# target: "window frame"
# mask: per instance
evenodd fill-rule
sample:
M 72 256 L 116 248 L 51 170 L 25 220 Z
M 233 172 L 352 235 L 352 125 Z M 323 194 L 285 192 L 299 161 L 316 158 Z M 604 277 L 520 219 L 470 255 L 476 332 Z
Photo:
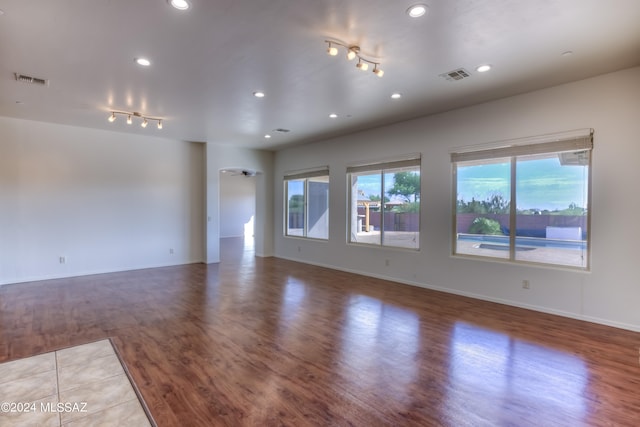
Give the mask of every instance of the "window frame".
M 385 161 L 362 163 L 347 166 L 346 170 L 348 206 L 347 213 L 347 244 L 402 250 L 420 251 L 420 238 L 422 225 L 420 219 L 422 207 L 422 192 L 420 192 L 417 215 L 418 219 L 418 228 L 415 240 L 415 247 L 395 245 L 391 244 L 385 242 L 385 234 L 392 232 L 385 229 L 384 223 L 385 201 L 385 174 L 398 172 L 404 169 L 413 170 L 417 169 L 420 180 L 422 176 L 422 163 L 420 154 L 412 154 L 405 157 L 401 157 Z M 380 201 L 381 223 L 380 238 L 378 243 L 365 242 L 354 240 L 354 236 L 357 236 L 357 230 L 354 235 L 354 211 L 353 195 L 354 187 L 352 175 L 362 175 L 368 172 L 380 175 Z M 356 198 L 355 212 L 356 218 L 355 223 L 357 228 L 357 200 Z
M 593 141 L 593 129 L 581 129 L 574 131 L 506 141 L 460 149 L 451 153 L 452 177 L 452 238 L 451 255 L 457 257 L 470 257 L 489 261 L 536 265 L 550 267 L 583 271 L 590 271 L 591 243 L 592 163 Z M 585 201 L 586 216 L 585 221 L 585 254 L 583 258 L 583 265 L 577 265 L 565 263 L 556 263 L 518 259 L 516 238 L 518 237 L 516 229 L 518 223 L 517 204 L 517 189 L 518 185 L 517 166 L 519 159 L 541 155 L 584 152 L 589 152 L 587 167 L 587 174 L 584 182 L 586 186 Z M 482 163 L 507 159 L 510 165 L 509 220 L 509 233 L 508 238 L 509 252 L 507 257 L 490 256 L 478 254 L 461 253 L 457 252 L 459 239 L 457 215 L 458 199 L 458 164 L 476 162 Z
M 325 241 L 329 239 L 329 205 L 330 203 L 329 190 L 330 179 L 329 166 L 317 168 L 301 171 L 285 173 L 283 177 L 284 206 L 283 225 L 283 233 L 285 237 L 291 237 Z M 309 181 L 320 177 L 326 177 L 327 189 L 326 229 L 327 229 L 326 237 L 309 236 Z M 303 223 L 302 234 L 291 234 L 289 226 L 290 217 L 289 206 L 290 202 L 289 197 L 289 181 L 303 181 Z

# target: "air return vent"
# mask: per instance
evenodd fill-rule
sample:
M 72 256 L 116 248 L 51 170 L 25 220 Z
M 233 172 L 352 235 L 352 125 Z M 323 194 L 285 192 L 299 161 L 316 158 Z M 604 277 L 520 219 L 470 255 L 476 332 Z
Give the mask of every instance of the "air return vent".
M 14 73 L 15 77 L 17 81 L 32 84 L 43 86 L 48 86 L 49 84 L 49 80 L 40 78 L 38 78 L 26 75 L 17 73 Z
M 462 80 L 462 79 L 470 77 L 471 75 L 468 71 L 462 68 L 451 71 L 439 75 L 449 81 L 455 81 Z

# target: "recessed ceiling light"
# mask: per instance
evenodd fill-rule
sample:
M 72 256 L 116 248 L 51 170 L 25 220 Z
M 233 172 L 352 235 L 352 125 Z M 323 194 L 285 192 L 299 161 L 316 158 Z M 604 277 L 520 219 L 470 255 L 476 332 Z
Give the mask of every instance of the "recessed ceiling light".
M 138 65 L 146 67 L 150 66 L 151 64 L 150 60 L 146 58 L 138 57 L 140 58 L 135 58 L 135 61 Z
M 269 134 L 267 134 L 263 137 L 266 139 L 270 139 L 271 137 L 271 135 Z
M 328 116 L 331 118 L 337 118 L 338 116 L 337 114 L 333 113 L 332 113 Z
M 265 93 L 261 91 L 257 91 L 253 93 L 254 96 L 258 98 L 262 98 L 265 97 Z
M 391 96 L 392 99 L 399 99 L 403 96 L 399 93 L 393 93 Z
M 492 66 L 488 64 L 484 64 L 477 67 L 476 70 L 477 71 L 481 73 L 489 71 L 492 67 Z
M 190 4 L 188 1 L 184 0 L 169 0 L 169 3 L 175 8 L 179 10 L 186 10 L 190 8 Z
M 406 12 L 410 17 L 415 18 L 421 17 L 425 15 L 426 14 L 428 10 L 428 6 L 423 4 L 417 4 L 408 8 Z

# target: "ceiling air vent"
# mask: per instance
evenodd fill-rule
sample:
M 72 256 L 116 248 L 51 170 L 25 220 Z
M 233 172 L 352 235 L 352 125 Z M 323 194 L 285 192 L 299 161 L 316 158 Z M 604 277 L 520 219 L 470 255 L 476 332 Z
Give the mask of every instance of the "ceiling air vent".
M 38 78 L 22 74 L 16 73 L 14 73 L 15 77 L 17 81 L 32 84 L 44 86 L 48 86 L 50 80 Z
M 278 128 L 273 130 L 276 132 L 285 133 L 291 132 L 289 131 L 291 130 L 282 128 Z
M 449 81 L 455 81 L 462 80 L 462 79 L 470 77 L 471 75 L 468 71 L 462 68 L 451 71 L 439 75 Z

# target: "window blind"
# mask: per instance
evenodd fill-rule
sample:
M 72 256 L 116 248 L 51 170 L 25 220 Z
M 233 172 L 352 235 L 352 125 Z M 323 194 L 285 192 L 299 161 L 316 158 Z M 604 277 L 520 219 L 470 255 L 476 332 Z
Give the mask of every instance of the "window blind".
M 347 167 L 347 173 L 353 173 L 369 171 L 376 170 L 381 170 L 394 169 L 418 167 L 420 166 L 420 157 L 408 159 L 367 164 L 365 165 L 356 165 Z
M 503 146 L 487 148 L 478 147 L 475 149 L 463 150 L 451 153 L 451 162 L 457 162 L 470 161 L 530 155 L 554 153 L 584 151 L 593 149 L 593 131 L 589 130 L 588 134 L 566 137 L 549 135 L 541 138 L 540 142 L 518 143 L 509 144 L 508 142 L 502 142 Z
M 329 176 L 329 166 L 323 166 L 323 167 L 305 170 L 303 171 L 297 171 L 285 173 L 284 180 L 292 180 L 309 178 L 325 176 Z

